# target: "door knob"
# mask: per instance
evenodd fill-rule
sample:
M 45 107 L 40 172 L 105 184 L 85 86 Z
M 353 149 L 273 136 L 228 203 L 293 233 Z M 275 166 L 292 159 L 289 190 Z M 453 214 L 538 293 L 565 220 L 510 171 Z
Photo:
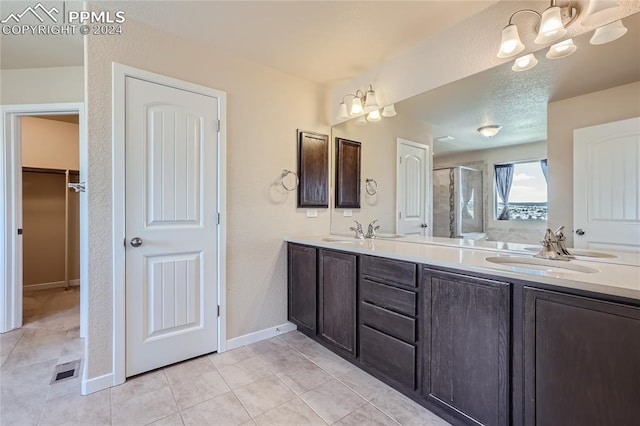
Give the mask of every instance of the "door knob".
M 581 236 L 582 236 L 586 233 L 585 232 L 583 229 L 579 228 L 574 232 L 578 235 Z
M 138 247 L 142 246 L 143 242 L 143 240 L 139 237 L 135 237 L 130 240 L 131 247 Z
M 422 228 L 426 228 L 429 226 L 425 223 L 423 223 L 419 226 Z

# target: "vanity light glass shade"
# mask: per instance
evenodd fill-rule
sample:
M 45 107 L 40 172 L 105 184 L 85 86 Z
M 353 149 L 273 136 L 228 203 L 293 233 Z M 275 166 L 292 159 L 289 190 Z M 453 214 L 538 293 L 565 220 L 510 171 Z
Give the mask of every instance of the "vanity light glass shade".
M 561 10 L 559 6 L 551 6 L 542 13 L 540 24 L 540 28 L 537 36 L 534 41 L 537 44 L 546 44 L 557 40 L 565 36 L 567 32 L 562 21 Z
M 513 66 L 512 65 L 512 70 L 517 72 L 524 71 L 528 70 L 534 67 L 538 64 L 538 61 L 533 53 L 529 54 L 516 59 Z
M 367 116 L 367 120 L 372 122 L 376 122 L 381 120 L 382 116 L 381 118 L 380 111 L 378 110 L 372 110 Z
M 499 51 L 497 55 L 498 58 L 508 58 L 517 54 L 521 52 L 525 47 L 520 38 L 516 24 L 510 24 L 505 27 L 502 31 L 502 39 Z
M 345 101 L 341 102 L 339 106 L 337 119 L 339 120 L 344 119 L 348 119 L 349 117 L 349 115 L 346 103 L 344 102 Z
M 621 10 L 619 2 L 612 0 L 590 0 L 588 6 L 586 14 L 582 22 L 582 26 L 590 26 L 610 20 L 618 16 Z
M 488 126 L 483 126 L 477 129 L 477 130 L 481 135 L 485 137 L 490 138 L 494 136 L 499 133 L 503 126 L 499 125 L 486 125 Z
M 355 124 L 358 125 L 366 125 L 367 123 L 367 121 L 364 115 L 362 115 L 355 120 Z
M 367 90 L 365 105 L 363 110 L 367 113 L 368 113 L 379 109 L 380 107 L 377 102 L 376 95 L 374 91 L 370 85 L 368 92 Z
M 619 20 L 604 26 L 600 27 L 595 30 L 594 34 L 590 40 L 590 44 L 595 45 L 599 45 L 611 42 L 620 38 L 627 32 L 627 28 L 623 24 L 621 20 Z
M 358 97 L 354 97 L 351 108 L 350 114 L 353 115 L 357 115 L 362 113 L 363 112 L 363 108 L 361 99 Z
M 572 39 L 568 39 L 559 43 L 552 45 L 546 55 L 547 58 L 552 59 L 557 59 L 567 57 L 574 53 L 577 49 L 577 47 L 574 43 Z
M 390 105 L 385 106 L 382 112 L 382 117 L 394 117 L 396 114 L 396 112 L 394 104 L 390 104 Z

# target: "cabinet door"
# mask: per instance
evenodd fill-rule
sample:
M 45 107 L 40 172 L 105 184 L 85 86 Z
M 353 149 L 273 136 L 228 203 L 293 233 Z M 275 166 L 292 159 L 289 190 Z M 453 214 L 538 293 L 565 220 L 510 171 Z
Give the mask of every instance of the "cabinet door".
M 525 351 L 524 360 L 525 382 L 525 425 L 637 425 L 640 418 L 640 308 L 540 290 L 525 288 Z
M 423 369 L 422 395 L 426 398 L 454 409 L 478 424 L 505 425 L 509 423 L 509 341 L 510 293 L 509 284 L 425 269 L 423 274 L 422 301 L 423 324 L 421 341 L 424 346 Z
M 317 275 L 316 250 L 315 248 L 293 244 L 288 244 L 288 308 L 289 320 L 298 326 L 299 330 L 308 335 L 315 336 L 316 332 L 316 323 L 317 313 L 316 309 L 317 295 L 317 287 L 316 283 Z
M 319 275 L 319 335 L 339 350 L 352 356 L 356 356 L 356 294 L 357 272 L 357 259 L 356 255 L 328 250 L 320 250 Z

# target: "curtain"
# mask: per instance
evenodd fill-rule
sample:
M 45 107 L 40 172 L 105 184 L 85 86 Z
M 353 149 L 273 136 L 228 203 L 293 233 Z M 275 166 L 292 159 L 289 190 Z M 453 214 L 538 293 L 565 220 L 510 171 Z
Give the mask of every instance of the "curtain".
M 498 220 L 509 220 L 509 214 L 508 199 L 513 179 L 513 172 L 514 168 L 513 164 L 503 164 L 501 165 L 495 165 L 495 177 L 497 193 L 504 205 L 503 209 L 498 218 Z
M 547 159 L 542 159 L 544 160 L 540 160 L 540 165 L 546 182 L 548 183 L 548 178 L 547 163 Z

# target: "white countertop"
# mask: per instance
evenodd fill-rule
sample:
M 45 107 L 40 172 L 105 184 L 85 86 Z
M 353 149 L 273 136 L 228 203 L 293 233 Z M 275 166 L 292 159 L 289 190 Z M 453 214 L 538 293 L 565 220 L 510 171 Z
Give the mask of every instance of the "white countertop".
M 457 269 L 472 272 L 477 272 L 564 287 L 640 300 L 640 266 L 625 264 L 618 264 L 596 258 L 580 258 L 570 261 L 571 265 L 588 267 L 598 271 L 593 273 L 586 273 L 574 271 L 566 271 L 536 270 L 488 262 L 486 258 L 492 256 L 532 257 L 533 252 L 526 251 L 523 247 L 532 245 L 514 245 L 510 243 L 510 250 L 499 249 L 497 243 L 485 241 L 484 243 L 493 243 L 496 247 L 483 247 L 471 246 L 467 243 L 477 244 L 481 241 L 452 240 L 446 245 L 448 239 L 417 240 L 410 237 L 394 239 L 356 240 L 344 239 L 340 241 L 326 241 L 326 239 L 341 239 L 335 235 L 321 235 L 317 236 L 288 236 L 285 241 L 351 252 Z M 515 246 L 521 246 L 519 251 Z M 559 265 L 565 262 L 557 261 Z

